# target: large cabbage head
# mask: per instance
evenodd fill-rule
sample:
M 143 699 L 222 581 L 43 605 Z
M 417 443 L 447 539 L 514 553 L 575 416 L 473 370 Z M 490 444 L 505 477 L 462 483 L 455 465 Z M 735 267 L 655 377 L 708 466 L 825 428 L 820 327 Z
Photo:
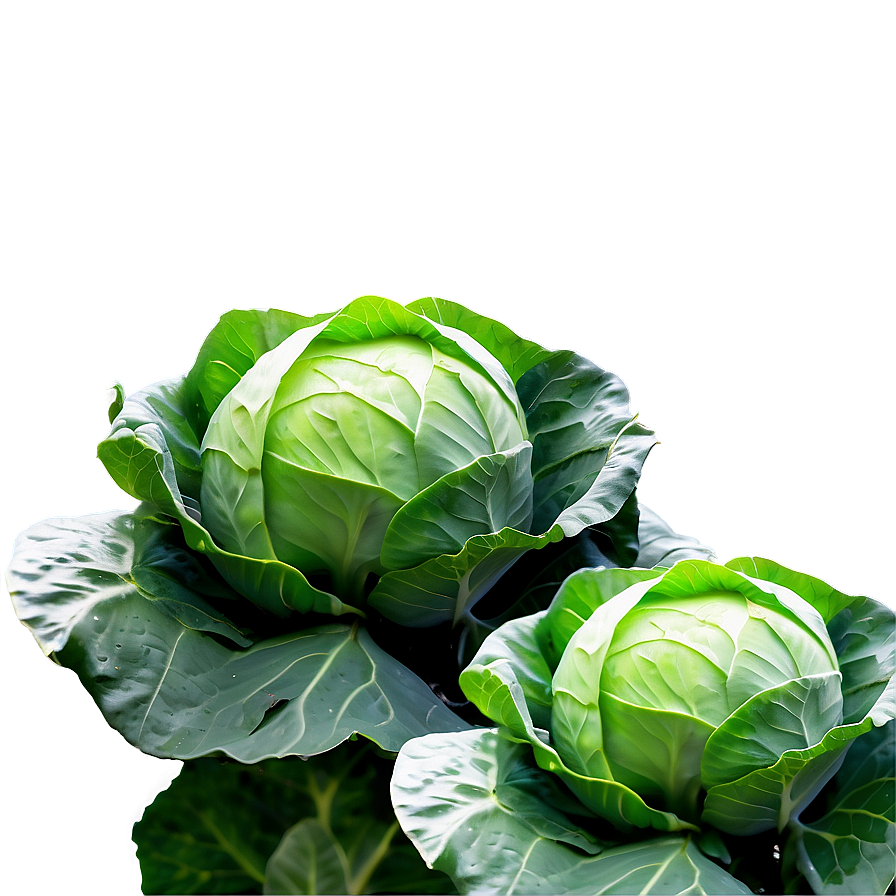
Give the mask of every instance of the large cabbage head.
M 100 446 L 100 456 L 120 485 L 179 521 L 189 547 L 206 555 L 236 592 L 278 617 L 297 611 L 342 615 L 375 610 L 402 625 L 456 624 L 522 554 L 609 521 L 636 537 L 633 490 L 654 435 L 633 422 L 626 389 L 619 379 L 571 352 L 552 352 L 516 336 L 504 326 L 451 303 L 426 299 L 406 307 L 378 297 L 363 297 L 336 312 L 307 317 L 277 311 L 228 313 L 210 334 L 186 379 L 136 395 L 117 408 L 111 436 Z
M 285 562 L 311 578 L 323 577 L 336 595 L 357 606 L 364 604 L 368 579 L 446 553 L 457 553 L 469 537 L 510 527 L 526 533 L 532 518 L 531 445 L 522 408 L 509 376 L 477 343 L 466 340 L 466 348 L 431 325 L 418 333 L 380 334 L 345 341 L 303 330 L 285 340 L 250 370 L 213 413 L 202 443 L 202 483 L 200 499 L 204 523 L 219 546 L 232 553 Z

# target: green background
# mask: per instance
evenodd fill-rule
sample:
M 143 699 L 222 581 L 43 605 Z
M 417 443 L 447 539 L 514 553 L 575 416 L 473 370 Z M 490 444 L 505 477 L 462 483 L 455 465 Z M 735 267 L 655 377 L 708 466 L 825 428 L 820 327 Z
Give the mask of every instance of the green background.
M 273 306 L 311 314 L 372 292 L 405 302 L 432 293 L 467 305 L 552 348 L 570 348 L 621 375 L 631 390 L 633 407 L 662 440 L 645 465 L 640 496 L 675 528 L 714 546 L 722 560 L 755 553 L 810 572 L 846 591 L 890 599 L 893 416 L 891 412 L 892 207 L 896 206 L 892 106 L 894 8 L 883 2 L 828 8 L 760 2 L 737 9 L 693 2 L 617 8 L 576 1 L 551 10 L 528 4 L 253 4 L 36 0 L 0 11 L 4 194 L 0 209 L 2 373 L 0 559 L 5 567 L 15 534 L 41 518 L 132 508 L 95 458 L 95 444 L 108 433 L 105 389 L 117 378 L 131 391 L 188 369 L 216 317 L 232 307 Z M 130 826 L 179 766 L 140 754 L 110 729 L 74 675 L 48 663 L 8 608 L 0 617 L 0 670 L 4 683 L 8 890 L 131 895 L 140 890 Z

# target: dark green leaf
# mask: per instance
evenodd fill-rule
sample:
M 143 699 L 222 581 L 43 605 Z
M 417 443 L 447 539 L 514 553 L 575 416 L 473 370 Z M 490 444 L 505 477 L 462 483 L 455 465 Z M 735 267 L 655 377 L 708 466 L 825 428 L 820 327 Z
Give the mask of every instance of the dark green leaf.
M 293 893 L 358 893 L 379 892 L 440 893 L 453 892 L 446 876 L 430 871 L 398 828 L 389 799 L 388 784 L 393 762 L 378 756 L 368 743 L 351 743 L 306 761 L 297 758 L 265 761 L 251 766 L 213 759 L 190 760 L 168 789 L 159 794 L 134 828 L 145 893 L 262 893 Z
M 246 645 L 247 639 L 185 579 L 184 570 L 200 575 L 183 550 L 165 548 L 164 536 L 173 528 L 146 518 L 135 524 L 130 514 L 109 514 L 39 524 L 21 535 L 9 574 L 10 590 L 21 620 L 29 625 L 46 651 L 76 672 L 110 723 L 142 750 L 162 757 L 191 758 L 220 752 L 247 762 L 271 756 L 315 754 L 331 748 L 357 732 L 396 752 L 406 739 L 436 730 L 459 730 L 466 727 L 418 677 L 375 644 L 364 628 L 338 623 L 319 625 L 254 643 L 246 649 L 233 649 L 221 637 Z M 141 545 L 149 542 L 156 554 L 148 561 Z M 142 589 L 159 586 L 157 595 Z
M 197 558 L 184 548 L 177 528 L 148 516 L 145 504 L 135 514 L 115 512 L 70 519 L 46 520 L 20 534 L 8 575 L 9 588 L 19 619 L 28 626 L 46 654 L 57 653 L 65 647 L 77 626 L 98 621 L 103 608 L 130 601 L 146 604 L 154 614 L 187 631 L 215 633 L 242 647 L 251 644 L 243 632 L 215 604 L 216 599 L 226 599 L 229 604 L 236 596 L 202 567 Z M 114 654 L 98 650 L 97 663 L 114 665 Z
M 887 725 L 873 729 L 857 739 L 849 750 L 842 766 L 811 808 L 814 813 L 824 812 L 812 821 L 793 820 L 786 848 L 790 861 L 807 880 L 816 894 L 884 894 L 893 881 L 894 873 L 896 791 L 894 787 L 894 763 L 896 759 L 896 723 L 891 721 Z
M 632 420 L 627 389 L 620 379 L 571 351 L 553 352 L 519 379 L 517 388 L 526 416 L 530 439 L 533 443 L 533 473 L 538 479 L 557 466 L 584 452 L 606 452 L 626 425 Z
M 288 830 L 267 864 L 263 890 L 264 894 L 347 894 L 356 892 L 349 887 L 347 862 L 344 852 L 335 837 L 315 819 L 304 819 Z
M 314 804 L 307 791 L 301 760 L 271 761 L 250 767 L 209 758 L 186 763 L 177 779 L 148 806 L 133 831 L 146 894 L 228 893 L 261 892 L 267 859 L 275 849 L 284 831 L 300 817 L 314 813 Z
M 678 534 L 661 518 L 654 511 L 640 503 L 640 517 L 638 527 L 639 550 L 636 559 L 630 564 L 618 564 L 644 568 L 667 568 L 682 560 L 694 559 L 715 560 L 713 549 L 701 544 L 696 538 Z
M 538 537 L 507 528 L 493 534 L 472 536 L 457 554 L 447 554 L 432 558 L 415 567 L 389 572 L 380 579 L 369 598 L 368 603 L 388 618 L 407 626 L 432 626 L 444 622 L 458 623 L 478 601 L 527 550 L 537 549 L 563 537 L 558 526 L 546 535 Z

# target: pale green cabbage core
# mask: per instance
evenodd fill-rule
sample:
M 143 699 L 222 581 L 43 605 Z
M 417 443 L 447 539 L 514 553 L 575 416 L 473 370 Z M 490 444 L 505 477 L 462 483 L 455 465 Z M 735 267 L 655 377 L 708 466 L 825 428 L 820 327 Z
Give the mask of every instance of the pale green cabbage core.
M 213 508 L 227 492 L 227 480 L 234 471 L 226 451 L 221 451 L 241 428 L 224 413 L 213 416 L 205 442 L 216 449 L 203 453 L 203 515 L 213 536 L 225 549 L 283 561 L 309 574 L 329 573 L 335 593 L 354 602 L 361 596 L 368 576 L 385 572 L 380 557 L 384 536 L 395 513 L 423 489 L 481 457 L 513 449 L 526 441 L 525 417 L 521 408 L 478 368 L 445 353 L 416 336 L 398 335 L 351 343 L 317 339 L 307 346 L 277 382 L 270 383 L 274 401 L 267 407 L 260 467 L 249 475 L 260 475 L 260 486 L 242 490 L 233 503 L 263 501 L 263 509 L 248 507 L 243 524 L 233 512 L 216 527 L 219 516 Z
M 803 678 L 838 673 L 832 646 L 782 607 L 776 610 L 774 598 L 761 605 L 736 592 L 714 591 L 679 598 L 649 594 L 613 624 L 611 602 L 599 608 L 571 640 L 554 677 L 554 705 L 552 727 L 558 751 L 573 770 L 595 777 L 609 777 L 634 789 L 651 804 L 695 821 L 699 814 L 702 756 L 708 739 L 738 710 L 762 732 L 767 707 L 757 696 Z M 805 747 L 818 741 L 842 713 L 839 706 L 828 708 L 823 718 L 803 720 Z M 807 614 L 815 611 L 806 603 Z

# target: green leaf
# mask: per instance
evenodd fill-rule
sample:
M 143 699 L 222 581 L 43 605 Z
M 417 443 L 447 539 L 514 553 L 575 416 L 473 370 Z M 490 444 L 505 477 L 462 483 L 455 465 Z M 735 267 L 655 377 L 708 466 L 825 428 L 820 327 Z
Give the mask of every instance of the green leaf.
M 468 667 L 461 673 L 459 681 L 464 693 L 486 717 L 511 730 L 520 737 L 526 737 L 528 728 L 532 725 L 545 729 L 549 728 L 552 699 L 551 688 L 552 673 L 543 654 L 537 630 L 546 614 L 543 612 L 505 623 L 486 639 Z
M 526 443 L 511 450 L 479 458 L 469 465 L 442 477 L 401 507 L 391 521 L 382 544 L 381 558 L 386 567 L 397 569 L 416 565 L 430 557 L 458 553 L 473 536 L 486 532 L 497 532 L 505 528 L 527 531 L 532 513 L 531 445 Z
M 379 756 L 368 742 L 348 743 L 326 754 L 308 759 L 273 759 L 248 766 L 215 759 L 199 759 L 185 763 L 177 779 L 153 801 L 133 830 L 146 893 L 226 893 L 263 892 L 289 893 L 366 893 L 370 892 L 453 893 L 449 880 L 439 872 L 430 871 L 397 825 L 390 802 L 388 784 L 394 762 Z M 313 871 L 317 883 L 308 882 Z
M 304 771 L 299 760 L 270 761 L 252 767 L 211 759 L 187 762 L 168 788 L 159 794 L 134 826 L 133 835 L 142 872 L 144 894 L 232 893 L 261 892 L 267 860 L 285 830 L 301 816 L 315 813 L 313 802 L 303 787 Z
M 732 782 L 715 785 L 708 790 L 702 816 L 702 821 L 724 831 L 742 836 L 748 836 L 776 827 L 780 832 L 809 803 L 837 770 L 847 748 L 853 739 L 872 730 L 874 723 L 871 713 L 862 722 L 835 727 L 817 744 L 806 749 L 785 751 L 775 764 L 763 769 L 757 769 Z
M 441 324 L 465 332 L 491 353 L 510 375 L 516 383 L 524 373 L 549 356 L 550 352 L 533 342 L 521 338 L 502 323 L 478 314 L 463 306 L 443 299 L 428 297 L 410 303 L 405 307 Z
M 856 599 L 836 590 L 819 579 L 790 569 L 768 559 L 759 557 L 741 557 L 727 562 L 725 566 L 760 581 L 781 586 L 799 595 L 818 610 L 826 625 L 843 609 Z
M 347 894 L 351 892 L 347 879 L 348 871 L 345 855 L 338 841 L 316 819 L 304 819 L 289 829 L 267 863 L 263 894 Z
M 274 309 L 266 310 L 235 310 L 225 313 L 206 338 L 199 352 L 196 362 L 186 378 L 186 406 L 200 436 L 204 433 L 212 415 L 223 399 L 254 365 L 261 356 L 276 347 L 296 331 L 315 325 L 331 317 L 333 313 L 325 313 L 309 317 Z
M 600 851 L 600 842 L 587 834 L 559 808 L 574 805 L 556 783 L 533 764 L 527 748 L 501 737 L 495 729 L 475 729 L 456 735 L 419 738 L 406 744 L 397 758 L 391 784 L 392 801 L 401 826 L 429 865 L 447 872 L 464 893 L 474 889 L 474 881 L 494 888 L 505 874 L 509 882 L 517 873 L 515 867 L 534 843 L 545 838 L 575 846 L 586 855 Z M 496 855 L 503 856 L 500 862 L 493 861 Z
M 725 565 L 743 573 L 759 584 L 785 589 L 797 594 L 812 605 L 820 614 L 825 623 L 834 646 L 843 680 L 844 721 L 848 723 L 861 720 L 878 701 L 896 671 L 896 615 L 890 607 L 869 598 L 848 596 L 818 579 L 789 569 L 764 558 L 738 558 Z
M 570 753 L 569 719 L 578 719 L 587 725 L 594 716 L 593 704 L 583 705 L 567 701 L 563 708 L 566 731 L 555 739 L 556 746 L 575 770 L 599 780 L 604 778 L 624 783 L 647 801 L 664 807 L 687 821 L 696 822 L 699 817 L 700 789 L 700 759 L 704 745 L 713 729 L 708 723 L 685 713 L 630 704 L 610 694 L 602 694 L 600 700 L 600 722 L 588 736 L 579 740 L 580 751 Z M 587 786 L 574 782 L 573 789 L 587 801 L 600 794 L 596 785 Z M 587 755 L 592 748 L 595 755 Z
M 363 628 L 339 623 L 319 625 L 254 643 L 244 650 L 227 646 L 221 635 L 236 643 L 248 643 L 242 633 L 185 581 L 178 570 L 186 562 L 184 553 L 154 541 L 177 529 L 146 518 L 136 522 L 126 513 L 41 523 L 20 536 L 9 574 L 10 591 L 20 617 L 61 664 L 75 670 L 109 722 L 144 752 L 175 759 L 221 753 L 249 762 L 272 756 L 309 755 L 325 751 L 359 732 L 389 751 L 397 751 L 405 740 L 435 730 L 460 730 L 467 727 L 409 670 L 380 648 Z M 142 579 L 145 587 L 165 583 L 158 595 L 145 591 L 133 581 L 141 564 L 155 573 Z M 148 562 L 141 544 L 152 542 L 160 555 Z
M 655 579 L 662 575 L 661 570 L 641 569 L 582 569 L 569 576 L 562 584 L 548 610 L 543 627 L 544 651 L 553 672 L 556 668 L 571 638 L 591 616 L 597 608 L 630 587 Z
M 615 894 L 705 894 L 709 896 L 724 896 L 728 894 L 752 894 L 751 890 L 708 858 L 695 844 L 692 837 L 679 835 L 655 838 L 609 849 L 597 856 L 582 859 L 569 867 L 562 867 L 544 879 L 537 872 L 529 872 L 519 883 L 518 893 Z M 537 880 L 538 888 L 528 888 L 526 878 Z
M 701 853 L 686 836 L 657 838 L 626 846 L 606 845 L 587 833 L 588 819 L 570 815 L 576 805 L 558 788 L 549 775 L 534 767 L 525 746 L 509 742 L 493 731 L 480 729 L 453 736 L 432 735 L 408 743 L 399 755 L 392 778 L 392 798 L 400 823 L 428 864 L 449 874 L 462 893 L 554 894 L 559 893 L 688 893 L 739 894 L 751 892 Z
M 391 571 L 382 576 L 368 598 L 368 603 L 388 618 L 405 626 L 433 626 L 443 622 L 458 624 L 478 601 L 527 550 L 536 549 L 563 537 L 558 527 L 545 536 L 537 537 L 508 528 L 492 534 L 472 536 L 458 553 L 440 555 L 409 569 Z
M 812 821 L 792 820 L 790 836 L 785 847 L 786 856 L 805 877 L 816 894 L 884 894 L 893 881 L 896 828 L 894 816 L 896 797 L 894 786 L 894 763 L 896 759 L 896 722 L 872 730 L 858 738 L 850 748 L 839 771 L 810 809 L 823 812 Z
M 631 567 L 640 565 L 638 559 L 641 517 L 641 506 L 638 501 L 636 488 L 625 501 L 620 509 L 611 519 L 587 528 L 581 533 L 594 541 L 600 548 L 606 559 L 602 563 L 589 565 L 600 565 L 608 567 Z
M 389 751 L 396 751 L 406 740 L 435 729 L 460 730 L 467 727 L 412 673 L 380 649 L 363 629 L 340 624 L 316 626 L 291 635 L 268 639 L 240 652 L 226 650 L 215 641 L 158 616 L 144 603 L 133 600 L 95 608 L 96 620 L 75 631 L 74 644 L 60 654 L 60 662 L 75 669 L 111 724 L 146 753 L 175 758 L 192 758 L 220 752 L 246 763 L 273 756 L 312 755 L 329 749 L 359 732 Z M 100 660 L 107 655 L 117 661 L 115 669 Z M 79 649 L 87 642 L 93 651 Z
M 632 420 L 627 389 L 620 379 L 570 350 L 551 353 L 518 380 L 517 388 L 526 416 L 530 439 L 533 443 L 533 473 L 538 479 L 554 468 L 585 452 L 606 453 L 624 427 Z
M 278 386 L 297 358 L 325 326 L 326 322 L 297 331 L 265 355 L 236 383 L 219 404 L 201 445 L 203 473 L 200 497 L 202 508 L 201 523 L 195 514 L 184 513 L 176 493 L 176 484 L 165 478 L 173 500 L 162 508 L 178 517 L 191 547 L 207 554 L 225 578 L 237 589 L 268 611 L 285 617 L 291 610 L 324 612 L 334 615 L 358 611 L 344 604 L 334 595 L 313 588 L 302 573 L 290 564 L 280 562 L 272 546 L 266 518 L 267 505 L 261 473 L 268 421 L 275 408 Z
M 201 467 L 198 441 L 186 418 L 185 381 L 181 378 L 164 381 L 141 391 L 120 402 L 117 398 L 109 410 L 120 407 L 113 420 L 110 435 L 98 445 L 98 456 L 116 483 L 133 497 L 155 503 L 167 512 L 174 508 L 171 492 L 172 488 L 194 500 L 198 499 L 201 476 Z
M 333 595 L 313 587 L 298 569 L 274 559 L 258 559 L 221 550 L 202 523 L 197 500 L 199 493 L 200 461 L 195 436 L 187 423 L 188 411 L 184 386 L 180 380 L 149 388 L 127 400 L 113 425 L 112 433 L 99 447 L 99 457 L 117 483 L 132 496 L 151 503 L 180 523 L 187 546 L 206 555 L 234 589 L 274 615 L 285 617 L 294 612 L 319 612 L 331 615 L 358 614 L 358 610 L 341 602 Z
M 706 788 L 738 779 L 756 769 L 772 767 L 786 751 L 812 748 L 832 729 L 838 725 L 842 718 L 839 674 L 832 672 L 798 678 L 757 693 L 734 711 L 712 734 L 706 743 L 701 762 L 701 778 Z
M 428 869 L 393 818 L 388 824 L 378 819 L 356 819 L 352 828 L 344 827 L 336 835 L 315 819 L 305 819 L 289 830 L 268 862 L 263 893 L 270 894 L 372 894 L 378 893 L 445 894 L 457 892 L 448 877 L 441 872 Z
M 630 566 L 644 568 L 667 568 L 682 560 L 699 559 L 711 561 L 715 559 L 714 551 L 709 547 L 702 544 L 695 538 L 677 533 L 665 521 L 649 508 L 640 503 L 640 516 L 638 528 L 639 551 L 636 559 Z
M 655 433 L 632 421 L 620 433 L 609 449 L 605 461 L 592 482 L 590 474 L 584 478 L 592 483 L 586 491 L 566 506 L 556 519 L 555 526 L 560 526 L 567 537 L 577 533 L 587 526 L 604 523 L 613 518 L 625 504 L 637 484 L 644 461 L 656 442 Z M 556 494 L 559 479 L 578 472 L 571 467 L 578 467 L 583 461 L 572 458 L 569 467 L 560 465 L 536 481 L 536 514 L 539 503 L 539 488 L 543 496 L 547 493 Z M 569 500 L 581 492 L 581 482 L 574 482 L 564 492 Z
M 136 514 L 113 512 L 70 519 L 50 519 L 31 527 L 19 536 L 7 578 L 16 613 L 48 655 L 60 652 L 73 636 L 73 631 L 105 607 L 129 600 L 146 603 L 156 615 L 185 630 L 214 633 L 243 648 L 251 644 L 244 631 L 224 615 L 213 602 L 224 597 L 228 603 L 238 598 L 202 566 L 197 558 L 185 549 L 178 528 L 147 516 L 148 508 L 143 504 Z M 113 655 L 99 653 L 109 663 Z
M 365 600 L 364 589 L 368 574 L 384 572 L 380 559 L 384 535 L 396 513 L 402 506 L 401 500 L 389 491 L 366 483 L 346 480 L 294 466 L 276 457 L 266 460 L 266 498 L 270 503 L 266 518 L 271 525 L 270 535 L 265 536 L 280 559 L 292 567 L 329 572 L 334 591 L 351 603 L 362 607 Z M 255 553 L 245 546 L 244 553 Z
M 124 386 L 120 383 L 115 383 L 109 390 L 109 403 L 108 414 L 110 425 L 115 419 L 121 411 L 123 407 L 125 399 Z

